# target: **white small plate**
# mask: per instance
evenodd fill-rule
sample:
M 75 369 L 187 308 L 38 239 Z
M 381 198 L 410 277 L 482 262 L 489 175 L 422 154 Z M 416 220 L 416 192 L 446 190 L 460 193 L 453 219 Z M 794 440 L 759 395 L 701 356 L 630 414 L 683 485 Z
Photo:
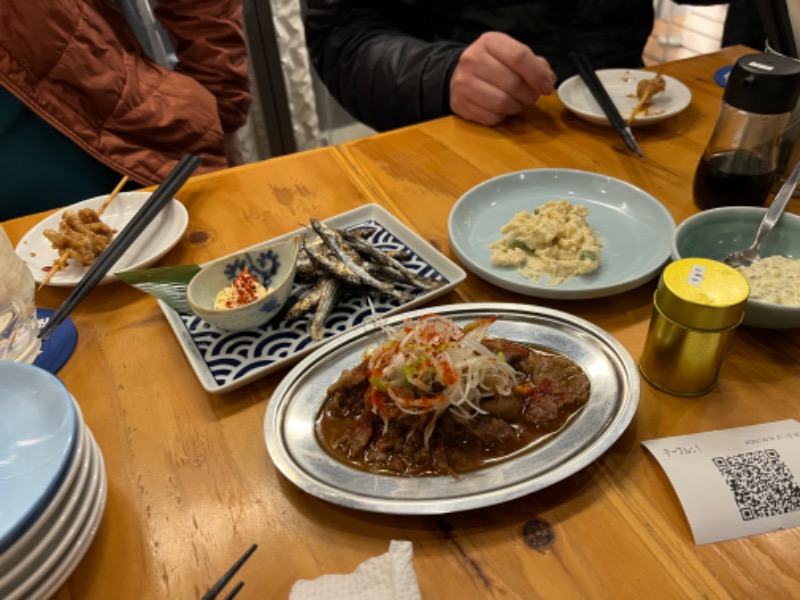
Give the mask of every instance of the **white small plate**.
M 600 174 L 570 169 L 537 169 L 511 173 L 490 179 L 467 191 L 457 202 L 451 211 L 448 225 L 451 248 L 466 267 L 480 277 L 502 288 L 535 297 L 565 299 L 584 299 L 608 296 L 634 288 L 653 278 L 669 258 L 675 223 L 670 213 L 657 199 L 631 184 Z M 535 284 L 510 267 L 499 267 L 492 264 L 489 245 L 502 237 L 501 228 L 519 211 L 531 211 L 545 202 L 566 199 L 573 205 L 585 205 L 589 210 L 587 221 L 602 241 L 601 266 L 594 272 L 572 278 L 558 285 L 549 286 L 544 278 Z
M 649 71 L 626 69 L 605 69 L 597 71 L 598 77 L 626 122 L 638 102 L 636 91 L 638 81 L 653 78 L 656 74 Z M 663 75 L 666 82 L 665 90 L 655 95 L 647 108 L 636 115 L 630 126 L 653 124 L 673 116 L 684 110 L 691 103 L 691 92 L 683 83 L 667 75 Z M 558 89 L 558 97 L 567 108 L 578 116 L 596 124 L 610 125 L 609 121 L 588 88 L 580 77 L 576 75 L 563 82 Z
M 21 589 L 34 579 L 34 573 L 49 566 L 58 559 L 74 534 L 85 519 L 94 500 L 99 474 L 94 448 L 87 428 L 83 435 L 87 435 L 88 449 L 91 456 L 88 475 L 83 481 L 82 487 L 73 489 L 67 503 L 61 512 L 55 516 L 48 526 L 20 558 L 0 578 L 0 593 L 5 598 L 9 592 L 21 593 Z
M 74 458 L 57 491 L 43 511 L 21 536 L 0 554 L 0 573 L 5 574 L 15 565 L 26 557 L 39 541 L 54 525 L 62 514 L 69 511 L 74 501 L 74 496 L 83 489 L 90 471 L 92 456 L 87 437 L 88 430 L 83 422 L 77 402 L 72 398 L 73 405 L 77 411 L 79 424 Z
M 114 280 L 112 273 L 146 267 L 160 259 L 179 242 L 188 225 L 188 214 L 185 208 L 177 199 L 173 199 L 153 220 L 103 279 L 101 284 Z M 16 247 L 16 252 L 29 266 L 37 283 L 42 283 L 50 268 L 60 256 L 43 233 L 45 229 L 57 230 L 63 211 L 58 211 L 44 219 L 25 234 Z M 121 192 L 108 206 L 101 219 L 118 233 L 123 229 L 150 196 L 151 192 Z M 49 280 L 48 285 L 63 287 L 74 287 L 89 269 L 71 260 L 66 267 L 60 270 Z M 64 208 L 75 211 L 85 207 L 97 209 L 108 196 L 99 196 Z
M 108 481 L 102 454 L 95 443 L 97 461 L 101 464 L 98 479 L 98 488 L 94 496 L 94 502 L 89 515 L 81 528 L 55 566 L 39 580 L 35 582 L 35 587 L 29 590 L 31 597 L 48 598 L 60 588 L 73 572 L 90 547 L 100 527 L 104 514 L 108 496 Z
M 84 428 L 91 460 L 90 472 L 82 489 L 76 495 L 71 507 L 63 512 L 25 557 L 10 570 L 16 573 L 11 580 L 0 586 L 0 592 L 4 597 L 15 598 L 31 597 L 45 598 L 70 575 L 93 539 L 102 517 L 107 495 L 107 481 L 102 454 L 89 429 Z M 43 589 L 48 589 L 48 594 L 43 593 Z
M 75 456 L 76 440 L 80 423 L 69 393 L 60 380 L 48 372 L 28 364 L 0 360 L 0 380 L 2 388 L 0 395 L 0 493 L 0 554 L 7 550 L 35 521 L 57 493 L 65 475 L 70 471 Z

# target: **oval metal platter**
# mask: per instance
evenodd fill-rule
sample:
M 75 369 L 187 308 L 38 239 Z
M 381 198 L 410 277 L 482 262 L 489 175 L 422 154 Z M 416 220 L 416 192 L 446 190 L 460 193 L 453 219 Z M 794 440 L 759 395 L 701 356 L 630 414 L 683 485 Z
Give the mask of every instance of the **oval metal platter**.
M 364 351 L 384 340 L 384 333 L 376 323 L 366 323 L 336 338 L 297 364 L 280 383 L 268 404 L 264 424 L 266 447 L 275 465 L 286 478 L 309 494 L 338 505 L 372 512 L 396 514 L 441 514 L 494 505 L 537 491 L 564 479 L 597 459 L 625 430 L 636 411 L 641 388 L 637 367 L 626 349 L 607 332 L 584 320 L 563 312 L 525 304 L 475 303 L 431 307 L 390 317 L 382 322 L 392 325 L 433 312 L 449 317 L 462 326 L 478 317 L 497 316 L 487 335 L 535 344 L 568 355 L 583 368 L 591 381 L 591 396 L 586 406 L 559 432 L 524 454 L 482 469 L 457 476 L 405 477 L 373 474 L 353 468 L 334 459 L 320 446 L 315 433 L 315 422 L 329 386 L 338 379 L 341 371 L 358 365 Z

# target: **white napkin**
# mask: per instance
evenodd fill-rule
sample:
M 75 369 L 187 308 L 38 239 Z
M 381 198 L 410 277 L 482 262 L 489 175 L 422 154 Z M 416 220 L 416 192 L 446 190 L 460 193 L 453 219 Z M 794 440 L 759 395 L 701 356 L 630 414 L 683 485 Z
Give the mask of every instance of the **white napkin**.
M 351 574 L 343 575 L 337 574 L 325 575 L 313 580 L 300 580 L 295 583 L 290 592 L 289 600 L 422 600 L 412 562 L 413 547 L 410 541 L 400 541 L 392 540 L 387 553 L 367 560 L 358 566 Z

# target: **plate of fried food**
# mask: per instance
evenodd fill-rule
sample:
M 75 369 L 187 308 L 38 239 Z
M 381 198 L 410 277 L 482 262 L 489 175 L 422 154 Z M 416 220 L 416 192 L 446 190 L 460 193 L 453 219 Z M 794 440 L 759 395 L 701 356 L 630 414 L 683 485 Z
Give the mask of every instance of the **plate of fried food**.
M 48 216 L 26 233 L 16 247 L 16 252 L 29 266 L 37 284 L 64 287 L 74 287 L 117 233 L 122 230 L 150 196 L 151 192 L 120 192 L 106 205 L 107 196 L 100 196 L 77 203 Z M 155 263 L 179 242 L 188 225 L 188 214 L 185 208 L 177 199 L 173 199 L 153 220 L 100 283 L 107 283 L 114 280 L 113 272 L 142 268 Z
M 676 115 L 688 107 L 691 101 L 691 93 L 688 87 L 676 79 L 666 75 L 642 70 L 624 69 L 602 69 L 597 71 L 597 75 L 625 121 L 631 126 L 636 126 L 653 124 Z M 558 89 L 558 97 L 567 108 L 578 116 L 593 123 L 610 126 L 607 117 L 580 76 L 576 75 L 563 82 Z
M 298 236 L 302 237 L 290 298 L 282 311 L 265 325 L 245 330 L 227 331 L 214 326 L 195 314 L 179 312 L 162 300 L 158 301 L 203 387 L 210 393 L 228 392 L 295 362 L 339 335 L 363 327 L 374 317 L 388 315 L 418 306 L 451 291 L 466 278 L 467 273 L 380 205 L 369 204 L 326 219 L 311 218 L 309 225 L 256 245 L 252 248 L 274 245 Z

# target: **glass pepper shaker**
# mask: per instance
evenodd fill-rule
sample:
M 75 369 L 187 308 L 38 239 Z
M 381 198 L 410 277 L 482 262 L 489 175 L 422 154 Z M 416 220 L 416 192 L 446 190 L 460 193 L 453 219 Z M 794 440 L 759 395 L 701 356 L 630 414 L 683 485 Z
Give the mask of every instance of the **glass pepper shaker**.
M 701 209 L 732 205 L 751 206 L 763 206 L 771 190 L 778 170 L 780 143 L 800 94 L 800 63 L 784 56 L 764 53 L 743 56 L 736 63 L 729 76 L 715 128 L 696 169 L 693 186 L 694 203 Z

